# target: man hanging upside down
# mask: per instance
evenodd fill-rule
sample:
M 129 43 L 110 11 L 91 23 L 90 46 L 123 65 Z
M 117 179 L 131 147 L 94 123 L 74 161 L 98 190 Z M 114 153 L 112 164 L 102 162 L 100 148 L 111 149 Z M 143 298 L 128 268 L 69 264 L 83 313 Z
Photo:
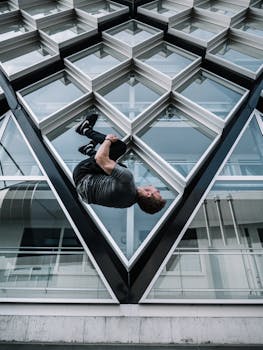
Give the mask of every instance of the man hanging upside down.
M 166 202 L 160 194 L 159 190 L 152 186 L 136 187 L 134 181 L 133 174 L 122 164 L 117 162 L 118 158 L 122 156 L 126 151 L 126 144 L 112 134 L 105 135 L 94 130 L 93 129 L 98 117 L 98 114 L 89 114 L 81 124 L 77 126 L 76 132 L 91 139 L 89 143 L 79 148 L 80 152 L 89 157 L 77 165 L 73 172 L 73 178 L 76 185 L 77 191 L 81 197 L 85 202 L 97 204 L 109 207 L 122 208 L 130 207 L 137 202 L 142 210 L 150 214 L 154 214 L 162 209 Z M 98 143 L 100 145 L 97 151 L 95 149 Z

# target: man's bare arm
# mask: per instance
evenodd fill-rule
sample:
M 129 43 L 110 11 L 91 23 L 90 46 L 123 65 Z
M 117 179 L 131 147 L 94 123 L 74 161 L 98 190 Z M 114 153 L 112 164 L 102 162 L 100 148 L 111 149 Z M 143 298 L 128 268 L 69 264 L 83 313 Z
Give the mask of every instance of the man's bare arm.
M 110 134 L 108 135 L 107 135 L 104 141 L 100 146 L 95 156 L 96 163 L 109 175 L 110 175 L 115 166 L 116 162 L 113 160 L 109 158 L 110 147 L 112 143 L 116 142 L 119 139 L 114 135 Z

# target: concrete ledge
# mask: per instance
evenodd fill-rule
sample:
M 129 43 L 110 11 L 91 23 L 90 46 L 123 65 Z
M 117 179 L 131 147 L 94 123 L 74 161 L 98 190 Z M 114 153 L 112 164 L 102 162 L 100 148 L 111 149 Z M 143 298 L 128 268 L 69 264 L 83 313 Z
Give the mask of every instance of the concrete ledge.
M 263 345 L 263 317 L 165 317 L 141 317 L 123 316 L 119 317 L 113 316 L 102 317 L 80 316 L 46 316 L 6 315 L 0 317 L 0 341 L 13 342 L 23 342 L 83 344 L 174 344 L 182 345 L 185 344 L 195 344 L 199 345 L 206 344 L 227 344 L 231 345 L 248 344 Z

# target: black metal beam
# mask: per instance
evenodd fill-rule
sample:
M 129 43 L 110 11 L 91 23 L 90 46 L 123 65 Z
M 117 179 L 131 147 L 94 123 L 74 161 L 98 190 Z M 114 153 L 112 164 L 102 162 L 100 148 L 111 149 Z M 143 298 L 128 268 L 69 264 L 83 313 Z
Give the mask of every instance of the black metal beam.
M 32 148 L 42 165 L 60 197 L 88 247 L 95 259 L 116 296 L 122 302 L 127 302 L 128 288 L 128 278 L 126 269 L 117 255 L 113 250 L 98 228 L 88 214 L 78 199 L 75 188 L 58 165 L 54 158 L 45 145 L 42 139 L 41 133 L 33 123 L 30 117 L 24 109 L 19 103 L 13 90 L 11 85 L 2 72 L 0 72 L 0 84 L 4 91 L 9 106 L 20 126 L 30 143 Z
M 17 90 L 52 74 L 65 67 L 62 58 L 101 41 L 101 31 L 127 20 L 130 17 L 142 20 L 166 32 L 168 26 L 135 13 L 137 6 L 152 0 L 144 0 L 139 1 L 125 0 L 118 0 L 117 2 L 128 5 L 130 9 L 130 14 L 103 24 L 99 26 L 99 34 L 90 39 L 71 46 L 61 51 L 61 60 L 22 78 L 10 83 L 2 73 L 0 73 L 0 84 L 2 85 L 9 105 L 31 145 L 63 202 L 114 292 L 121 303 L 137 303 L 155 274 L 197 205 L 206 189 L 212 180 L 218 169 L 254 107 L 257 105 L 260 92 L 263 88 L 262 77 L 255 82 L 215 64 L 205 60 L 205 49 L 186 41 L 164 33 L 164 39 L 168 41 L 203 57 L 202 67 L 214 72 L 243 86 L 251 88 L 251 92 L 248 100 L 236 114 L 223 132 L 220 142 L 186 188 L 182 198 L 163 226 L 155 235 L 143 253 L 137 260 L 130 270 L 127 270 L 78 200 L 75 189 L 43 142 L 41 133 L 32 121 L 30 117 L 19 103 L 14 92 L 13 87 Z
M 232 118 L 231 122 L 227 125 L 223 131 L 220 141 L 208 158 L 186 188 L 180 201 L 163 226 L 156 234 L 148 246 L 143 255 L 139 257 L 131 270 L 130 275 L 131 300 L 135 303 L 139 302 L 145 290 L 155 275 L 163 261 L 171 249 L 174 243 L 189 219 L 192 213 L 200 201 L 204 193 L 214 177 L 218 169 L 224 160 L 240 132 L 254 109 L 257 105 L 260 94 L 263 87 L 263 79 L 260 77 L 251 91 L 247 101 Z

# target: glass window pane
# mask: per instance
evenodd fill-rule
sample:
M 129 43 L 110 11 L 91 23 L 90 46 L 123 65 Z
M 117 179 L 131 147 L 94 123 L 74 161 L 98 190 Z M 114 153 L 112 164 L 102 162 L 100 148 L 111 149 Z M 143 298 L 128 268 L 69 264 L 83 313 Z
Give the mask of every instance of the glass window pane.
M 230 157 L 227 162 L 221 174 L 222 175 L 227 175 L 234 176 L 238 175 L 247 176 L 263 176 L 263 137 L 258 124 L 255 117 L 254 117 L 245 131 Z
M 169 18 L 170 17 L 188 8 L 179 4 L 175 3 L 165 0 L 161 0 L 159 1 L 154 1 L 141 7 L 146 9 L 154 13 L 156 13 Z
M 36 43 L 29 44 L 19 48 L 19 52 L 17 49 L 6 52 L 1 54 L 0 58 L 5 70 L 9 74 L 13 74 L 22 70 L 30 67 L 35 64 L 40 62 L 47 58 L 51 57 L 52 55 L 51 51 L 45 46 L 39 42 L 34 42 Z
M 263 1 L 261 0 L 255 4 L 251 5 L 251 6 L 259 9 L 263 9 Z
M 139 133 L 139 135 L 143 141 L 149 145 L 153 150 L 168 162 L 185 177 L 188 175 L 191 170 L 211 144 L 217 134 L 195 122 L 184 113 L 170 104 L 157 118 L 153 123 L 148 126 L 145 130 Z M 185 140 L 189 140 L 186 143 Z
M 163 215 L 171 203 L 178 194 L 167 186 L 134 152 L 129 152 L 120 160 L 133 172 L 136 186 L 146 186 L 150 184 L 159 189 L 161 194 L 167 201 L 166 205 L 161 211 L 154 215 L 147 214 L 141 211 L 137 204 L 130 208 L 126 209 L 120 209 L 104 207 L 96 205 L 92 205 L 93 208 L 125 256 L 130 259 L 135 252 L 147 237 L 155 225 Z
M 8 123 L 4 133 L 0 141 L 0 176 L 17 176 L 36 175 L 34 176 L 42 175 L 40 170 L 37 164 L 23 138 L 12 119 L 10 119 Z
M 93 29 L 92 27 L 76 19 L 70 19 L 72 20 L 68 20 L 65 22 L 56 24 L 42 29 L 42 30 L 54 40 L 57 42 L 62 42 L 66 40 L 70 39 Z
M 0 193 L 0 205 L 1 213 L 0 230 L 1 234 L 0 239 L 1 246 L 0 293 L 1 297 L 18 298 L 56 298 L 107 299 L 111 298 L 106 288 L 83 248 L 75 244 L 75 234 L 52 192 L 46 182 L 9 182 L 1 182 Z M 74 245 L 63 247 L 61 243 L 67 229 L 67 240 Z
M 195 58 L 192 58 L 168 43 L 163 43 L 139 56 L 138 59 L 167 75 L 173 77 L 188 66 L 193 62 Z
M 88 4 L 84 6 L 80 6 L 79 8 L 84 11 L 96 17 L 101 17 L 108 14 L 115 12 L 123 8 L 123 7 L 115 3 L 106 0 L 97 1 L 97 2 L 93 4 Z
M 83 52 L 68 58 L 75 66 L 90 77 L 93 78 L 110 69 L 118 65 L 127 58 L 109 47 L 103 44 L 99 44 L 92 48 L 84 51 Z
M 216 56 L 221 57 L 235 64 L 245 68 L 254 72 L 258 70 L 263 63 L 263 51 L 250 46 L 245 45 L 230 39 L 229 39 L 215 49 L 210 52 Z
M 9 12 L 13 10 L 13 9 L 7 1 L 4 1 L 0 3 L 0 14 Z
M 190 18 L 180 23 L 173 26 L 171 27 L 177 30 L 179 30 L 196 38 L 200 39 L 204 41 L 207 41 L 211 39 L 223 29 L 223 28 L 217 25 L 203 21 L 195 19 L 196 18 Z
M 229 16 L 232 16 L 243 9 L 244 9 L 244 7 L 239 6 L 235 4 L 235 5 L 228 2 L 221 1 L 210 0 L 208 1 L 196 6 L 197 7 L 208 10 L 212 12 Z
M 233 27 L 239 29 L 250 34 L 251 34 L 259 36 L 263 36 L 263 21 L 251 18 L 252 19 L 248 18 Z
M 152 37 L 156 34 L 160 32 L 160 31 L 154 28 L 150 28 L 138 22 L 133 20 L 109 30 L 107 30 L 107 33 L 111 35 L 115 38 L 122 41 L 127 44 L 133 47 Z
M 192 221 L 182 240 L 156 281 L 147 298 L 152 299 L 239 299 L 251 299 L 262 298 L 263 266 L 262 236 L 263 228 L 263 182 L 258 181 L 254 186 L 254 182 L 238 182 L 217 181 Z M 209 246 L 208 233 L 210 237 L 211 244 Z
M 121 111 L 124 115 L 130 119 L 133 119 L 145 110 L 149 106 L 159 98 L 165 91 L 151 83 L 141 78 L 135 74 L 132 73 L 128 75 L 104 88 L 99 91 L 100 94 L 113 105 Z
M 61 5 L 59 2 L 55 1 L 45 1 L 40 5 L 39 3 L 37 6 L 33 6 L 25 9 L 26 12 L 30 14 L 34 19 L 38 19 L 46 16 L 61 12 L 62 11 L 68 8 L 66 7 Z
M 0 24 L 0 41 L 6 40 L 29 31 L 29 30 L 22 20 L 20 19 L 16 19 L 18 20 L 11 21 L 7 23 Z
M 121 138 L 125 135 L 111 123 L 109 119 L 93 106 L 80 114 L 69 120 L 58 127 L 53 131 L 46 135 L 50 141 L 71 172 L 72 172 L 75 166 L 81 161 L 85 159 L 85 157 L 78 150 L 79 147 L 89 142 L 89 138 L 84 138 L 75 132 L 75 128 L 86 115 L 92 111 L 99 114 L 99 117 L 96 123 L 96 130 L 104 134 L 108 134 L 112 133 L 116 135 Z
M 242 96 L 241 94 L 224 85 L 217 82 L 213 78 L 201 71 L 194 76 L 194 77 L 177 89 L 181 94 L 204 108 L 215 114 L 219 117 L 223 119 L 227 117 L 229 113 L 238 102 Z
M 33 91 L 22 96 L 27 103 L 30 107 L 36 116 L 39 121 L 43 120 L 45 118 L 49 115 L 57 111 L 82 96 L 85 92 L 76 85 L 69 75 L 63 73 L 62 75 L 53 77 L 52 81 L 48 81 L 47 84 L 39 88 L 37 88 Z

